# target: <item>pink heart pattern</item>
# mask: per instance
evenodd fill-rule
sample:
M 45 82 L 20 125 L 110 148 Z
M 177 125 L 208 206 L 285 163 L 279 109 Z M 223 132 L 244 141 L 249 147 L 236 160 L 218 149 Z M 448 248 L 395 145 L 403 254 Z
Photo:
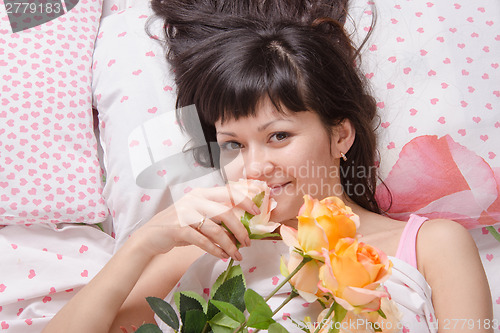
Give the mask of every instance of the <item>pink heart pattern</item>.
M 114 241 L 110 236 L 93 227 L 69 225 L 59 227 L 43 224 L 36 224 L 29 226 L 24 225 L 6 226 L 1 230 L 0 245 L 0 266 L 4 268 L 0 278 L 0 316 L 3 328 L 10 331 L 32 333 L 39 332 L 48 320 L 43 317 L 50 318 L 82 288 L 104 265 L 109 259 L 114 248 Z M 85 245 L 81 245 L 82 239 L 85 239 Z M 84 248 L 84 254 L 80 254 Z M 9 242 L 4 241 L 9 238 Z
M 163 188 L 152 189 L 140 187 L 136 179 L 136 166 L 143 167 L 149 160 L 149 155 L 144 153 L 150 147 L 154 154 L 162 155 L 179 153 L 183 144 L 175 116 L 168 118 L 162 117 L 167 113 L 174 113 L 176 96 L 174 81 L 165 59 L 165 53 L 156 39 L 161 39 L 163 35 L 161 22 L 152 20 L 153 24 L 150 28 L 153 36 L 147 36 L 144 26 L 152 12 L 147 5 L 140 4 L 122 11 L 117 1 L 106 10 L 116 15 L 109 15 L 102 20 L 97 36 L 92 68 L 93 72 L 92 85 L 95 106 L 99 111 L 99 127 L 102 146 L 106 157 L 105 165 L 108 181 L 103 185 L 107 204 L 114 220 L 114 231 L 118 244 L 127 239 L 132 231 L 138 226 L 137 221 L 145 222 L 171 202 L 173 197 L 183 195 L 198 186 L 213 186 L 216 182 L 212 180 L 197 180 L 193 183 L 183 183 L 171 191 L 167 190 L 173 173 L 169 167 L 157 166 L 151 174 L 153 184 L 161 184 Z M 161 118 L 161 131 L 143 127 L 147 133 L 151 133 L 151 140 L 145 140 L 142 130 L 137 132 L 141 135 L 133 136 L 138 127 L 150 123 L 157 124 Z M 137 93 L 147 87 L 147 93 Z M 104 9 L 112 3 L 105 4 Z M 125 191 L 128 196 L 122 196 Z
M 376 3 L 378 15 L 376 28 L 365 50 L 362 66 L 368 80 L 374 88 L 381 119 L 378 129 L 381 155 L 380 170 L 383 179 L 387 178 L 403 147 L 413 139 L 425 135 L 450 136 L 457 142 L 484 159 L 493 170 L 500 167 L 499 150 L 500 135 L 498 117 L 500 106 L 500 92 L 495 82 L 500 82 L 500 69 L 497 61 L 500 50 L 497 16 L 500 6 L 498 2 L 490 0 L 479 5 L 461 0 L 451 4 L 435 1 L 416 2 L 409 1 L 395 5 L 389 2 Z M 360 5 L 354 16 L 354 22 L 370 22 L 372 12 L 366 9 L 367 5 Z M 357 29 L 357 33 L 363 35 L 364 29 Z M 500 222 L 500 211 L 497 218 Z
M 0 84 L 1 97 L 0 126 L 0 146 L 2 150 L 0 157 L 0 185 L 1 189 L 0 224 L 6 224 L 78 222 L 91 223 L 102 222 L 108 214 L 102 195 L 102 172 L 97 156 L 97 145 L 94 132 L 90 85 L 91 76 L 90 69 L 93 48 L 99 22 L 101 6 L 98 0 L 77 1 L 71 0 L 62 3 L 68 12 L 43 24 L 17 32 L 11 32 L 8 13 L 2 12 L 0 19 L 0 52 L 3 56 L 0 62 L 0 75 L 3 79 Z M 46 5 L 47 1 L 42 1 L 39 5 Z M 5 6 L 12 2 L 5 1 Z
M 404 146 L 415 138 L 427 135 L 434 135 L 438 137 L 451 136 L 453 140 L 479 156 L 493 170 L 500 169 L 500 123 L 498 114 L 500 110 L 500 69 L 498 63 L 500 51 L 500 35 L 498 31 L 500 3 L 493 0 L 483 1 L 479 4 L 465 1 L 444 2 L 443 1 L 423 1 L 383 2 L 376 2 L 378 16 L 375 30 L 364 52 L 363 67 L 366 77 L 374 89 L 381 119 L 378 129 L 381 156 L 380 167 L 382 179 L 387 179 Z M 500 285 L 496 282 L 499 269 L 500 248 L 497 241 L 490 235 L 487 229 L 478 228 L 470 230 L 478 246 L 485 270 L 490 280 L 495 319 L 500 317 L 500 293 Z M 360 1 L 358 20 L 355 16 L 355 23 L 365 18 L 367 26 L 371 18 Z M 494 178 L 484 182 L 496 184 Z M 414 132 L 405 129 L 419 129 Z M 500 332 L 496 326 L 495 332 Z

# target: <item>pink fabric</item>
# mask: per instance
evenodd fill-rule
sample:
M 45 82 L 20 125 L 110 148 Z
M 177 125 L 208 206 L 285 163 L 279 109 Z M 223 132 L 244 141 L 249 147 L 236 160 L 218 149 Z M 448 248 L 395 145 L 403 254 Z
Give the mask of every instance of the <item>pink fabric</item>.
M 416 247 L 416 240 L 419 230 L 422 225 L 427 219 L 426 217 L 421 217 L 417 215 L 412 214 L 409 219 L 404 229 L 400 239 L 397 251 L 395 257 L 400 259 L 417 268 Z

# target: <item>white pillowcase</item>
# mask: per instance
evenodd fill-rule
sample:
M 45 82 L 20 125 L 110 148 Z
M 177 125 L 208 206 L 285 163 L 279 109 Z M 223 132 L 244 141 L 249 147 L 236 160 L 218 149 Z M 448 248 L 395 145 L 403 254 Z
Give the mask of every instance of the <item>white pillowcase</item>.
M 218 172 L 211 170 L 202 171 L 195 165 L 190 153 L 182 154 L 182 150 L 188 139 L 181 131 L 176 121 L 175 112 L 176 94 L 172 75 L 165 59 L 165 51 L 160 42 L 148 36 L 145 29 L 148 17 L 153 13 L 148 4 L 144 3 L 106 17 L 102 20 L 94 54 L 93 78 L 92 85 L 95 106 L 99 112 L 101 145 L 104 153 L 104 163 L 107 174 L 103 193 L 113 218 L 115 236 L 118 248 L 137 227 L 146 222 L 155 214 L 170 205 L 173 199 L 183 195 L 193 188 L 211 186 L 222 183 Z M 157 36 L 162 36 L 162 21 L 153 21 L 150 31 Z
M 97 0 L 79 1 L 69 12 L 45 23 L 13 34 L 8 14 L 3 10 L 0 19 L 0 74 L 2 81 L 0 89 L 0 224 L 60 223 L 65 222 L 97 223 L 104 221 L 108 212 L 102 197 L 102 172 L 97 159 L 96 139 L 94 135 L 90 87 L 92 54 L 101 11 L 101 3 Z
M 404 2 L 376 1 L 375 5 L 378 16 L 373 33 L 366 47 L 363 62 L 366 74 L 374 88 L 381 118 L 378 130 L 381 157 L 380 168 L 384 180 L 394 195 L 389 215 L 405 221 L 413 212 L 432 218 L 451 218 L 470 228 L 500 223 L 500 118 L 497 113 L 500 108 L 500 36 L 498 28 L 500 2 L 493 0 L 477 2 L 459 0 L 454 2 L 432 1 L 410 1 Z M 363 21 L 358 27 L 358 35 L 364 36 L 372 16 L 371 8 L 363 1 L 355 1 L 352 12 L 356 22 Z M 379 186 L 380 195 L 384 188 Z M 389 207 L 385 201 L 382 206 Z

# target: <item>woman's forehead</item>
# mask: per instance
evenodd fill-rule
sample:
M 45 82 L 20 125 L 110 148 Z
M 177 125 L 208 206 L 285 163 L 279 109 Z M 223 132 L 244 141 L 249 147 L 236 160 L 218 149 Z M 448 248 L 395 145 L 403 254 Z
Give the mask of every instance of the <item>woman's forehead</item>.
M 230 110 L 226 110 L 224 119 L 220 118 L 215 123 L 215 127 L 225 126 L 231 123 L 240 122 L 248 122 L 249 119 L 259 120 L 284 119 L 291 119 L 296 117 L 296 112 L 291 111 L 282 105 L 277 106 L 271 102 L 272 101 L 268 98 L 259 101 L 253 108 L 253 112 L 240 116 L 238 116 L 238 113 Z

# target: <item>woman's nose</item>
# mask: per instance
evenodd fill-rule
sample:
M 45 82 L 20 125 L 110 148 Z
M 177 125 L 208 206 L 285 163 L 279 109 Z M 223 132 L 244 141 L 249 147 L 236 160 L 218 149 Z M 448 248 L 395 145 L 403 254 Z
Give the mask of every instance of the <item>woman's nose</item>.
M 251 149 L 243 158 L 244 160 L 244 168 L 243 173 L 246 179 L 253 179 L 264 180 L 271 177 L 274 169 L 274 165 L 271 160 L 268 152 L 261 148 Z

